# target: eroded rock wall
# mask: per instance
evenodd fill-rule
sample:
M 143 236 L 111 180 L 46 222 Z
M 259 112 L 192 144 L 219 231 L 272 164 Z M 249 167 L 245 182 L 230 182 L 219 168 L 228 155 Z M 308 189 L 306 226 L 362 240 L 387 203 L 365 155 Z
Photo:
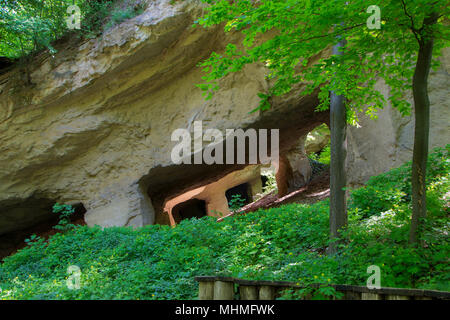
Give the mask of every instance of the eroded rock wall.
M 328 114 L 316 112 L 317 95 L 302 97 L 295 92 L 273 100 L 271 111 L 248 113 L 259 104 L 258 92 L 265 92 L 269 85 L 265 78 L 266 70 L 260 65 L 247 66 L 242 72 L 231 75 L 219 83 L 221 88 L 208 102 L 195 84 L 202 83 L 202 70 L 195 66 L 213 51 L 221 51 L 226 44 L 237 39 L 238 34 L 224 35 L 220 28 L 212 29 L 192 28 L 192 23 L 202 12 L 200 1 L 154 0 L 144 13 L 111 29 L 98 38 L 81 43 L 73 41 L 61 47 L 57 54 L 42 53 L 25 69 L 19 66 L 0 76 L 0 234 L 27 227 L 42 215 L 27 204 L 36 199 L 83 204 L 87 210 L 85 217 L 87 224 L 140 226 L 156 222 L 157 212 L 162 212 L 165 199 L 216 181 L 242 166 L 174 165 L 171 160 L 171 133 L 178 128 L 191 129 L 194 121 L 202 120 L 206 129 L 253 128 L 280 129 L 280 153 L 288 152 L 316 126 L 328 121 Z M 388 105 L 380 114 L 378 123 L 361 119 L 361 128 L 349 129 L 349 174 L 351 183 L 364 182 L 368 177 L 398 165 L 409 157 L 411 146 L 411 119 L 399 118 Z M 448 144 L 448 59 L 443 69 L 431 76 L 430 88 L 432 107 L 432 146 Z M 18 207 L 25 209 L 20 215 L 13 214 Z M 27 71 L 30 75 L 31 84 L 27 83 Z
M 348 128 L 348 156 L 347 160 L 348 176 L 348 182 L 350 186 L 359 186 L 367 181 L 370 177 L 387 171 L 392 168 L 397 167 L 412 159 L 414 128 L 414 116 L 402 117 L 398 111 L 388 104 L 385 108 L 379 111 L 377 119 L 373 120 L 361 114 L 358 126 Z M 439 69 L 430 73 L 428 86 L 431 110 L 430 119 L 430 129 L 429 146 L 430 150 L 450 144 L 450 48 L 446 48 L 440 58 L 441 65 Z M 389 96 L 389 89 L 379 83 L 378 85 L 381 92 L 387 97 Z M 408 93 L 405 98 L 412 103 L 412 93 Z
M 251 197 L 256 198 L 257 194 L 262 192 L 261 174 L 260 165 L 250 165 L 241 170 L 235 171 L 216 181 L 185 193 L 177 197 L 168 200 L 165 204 L 164 215 L 168 215 L 171 225 L 175 225 L 175 220 L 173 216 L 173 208 L 181 203 L 185 202 L 192 199 L 204 200 L 206 204 L 206 215 L 219 217 L 221 216 L 230 214 L 229 202 L 226 196 L 226 190 L 244 183 L 248 184 Z
M 28 68 L 32 84 L 27 83 L 24 69 L 20 66 L 0 76 L 0 234 L 11 231 L 10 224 L 18 229 L 28 227 L 36 213 L 32 206 L 28 207 L 25 220 L 13 214 L 14 208 L 31 199 L 48 199 L 65 203 L 83 203 L 87 211 L 85 219 L 88 224 L 141 226 L 155 221 L 155 210 L 159 211 L 165 198 L 215 180 L 238 168 L 231 166 L 178 166 L 173 164 L 170 157 L 172 148 L 171 133 L 178 128 L 191 128 L 194 121 L 202 120 L 205 127 L 218 129 L 258 127 L 269 128 L 281 128 L 282 148 L 287 148 L 299 137 L 323 121 L 328 115 L 314 112 L 317 98 L 293 95 L 275 100 L 273 110 L 263 113 L 248 113 L 260 103 L 256 93 L 266 90 L 265 69 L 257 65 L 246 68 L 241 73 L 232 75 L 221 81 L 221 90 L 208 102 L 195 84 L 202 83 L 202 70 L 195 66 L 214 50 L 219 51 L 238 35 L 230 34 L 226 39 L 221 29 L 192 28 L 193 22 L 202 11 L 198 1 L 173 2 L 169 0 L 152 1 L 144 13 L 109 30 L 99 38 L 62 47 L 54 57 L 44 52 Z

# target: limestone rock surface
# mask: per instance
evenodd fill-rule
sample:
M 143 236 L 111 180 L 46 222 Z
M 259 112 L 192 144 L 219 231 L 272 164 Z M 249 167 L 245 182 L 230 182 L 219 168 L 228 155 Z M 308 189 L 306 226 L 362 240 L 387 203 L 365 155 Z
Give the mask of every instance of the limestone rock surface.
M 202 83 L 202 70 L 196 66 L 213 51 L 221 52 L 227 43 L 235 41 L 240 35 L 232 33 L 225 36 L 221 28 L 192 28 L 192 24 L 203 10 L 200 1 L 151 0 L 144 13 L 110 29 L 101 36 L 81 43 L 73 41 L 60 46 L 54 56 L 45 52 L 37 56 L 27 71 L 18 66 L 0 76 L 0 235 L 27 227 L 50 217 L 52 202 L 83 204 L 87 211 L 85 217 L 87 224 L 104 226 L 125 225 L 136 227 L 156 222 L 156 215 L 163 212 L 165 201 L 182 193 L 213 182 L 242 167 L 235 165 L 175 165 L 171 160 L 171 151 L 175 144 L 171 139 L 171 133 L 178 128 L 191 130 L 194 121 L 202 120 L 205 128 L 227 129 L 246 128 L 280 129 L 280 154 L 287 153 L 314 128 L 328 120 L 328 112 L 316 112 L 317 95 L 299 96 L 298 90 L 273 100 L 270 111 L 250 113 L 259 103 L 258 93 L 267 91 L 269 84 L 265 77 L 267 70 L 261 65 L 252 65 L 222 80 L 219 91 L 207 102 L 196 84 Z M 356 185 L 364 182 L 370 176 L 399 165 L 411 156 L 413 118 L 402 118 L 388 105 L 374 122 L 361 116 L 360 128 L 349 128 L 349 182 Z M 441 146 L 449 142 L 449 53 L 447 49 L 442 68 L 430 76 L 430 96 L 432 105 L 431 146 Z M 31 84 L 27 83 L 26 71 L 30 73 Z

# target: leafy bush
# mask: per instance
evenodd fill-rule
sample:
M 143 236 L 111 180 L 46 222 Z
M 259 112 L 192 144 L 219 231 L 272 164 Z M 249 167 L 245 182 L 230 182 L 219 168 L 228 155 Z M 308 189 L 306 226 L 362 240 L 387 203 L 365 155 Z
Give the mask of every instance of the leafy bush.
M 278 189 L 276 181 L 275 172 L 271 170 L 266 170 L 268 171 L 261 171 L 261 177 L 265 177 L 265 184 L 262 189 L 262 192 L 257 194 L 253 197 L 253 201 L 256 201 L 260 199 L 269 194 L 276 194 L 278 191 Z
M 398 196 L 394 186 L 404 190 L 406 167 L 373 179 L 366 194 L 370 198 L 379 199 L 373 206 L 360 197 L 349 212 L 349 225 L 344 234 L 344 240 L 335 256 L 326 255 L 329 227 L 328 216 L 329 204 L 328 200 L 311 205 L 291 204 L 228 218 L 218 224 L 214 218 L 184 220 L 176 227 L 153 225 L 137 229 L 118 227 L 107 228 L 80 226 L 53 236 L 47 241 L 38 238 L 31 241 L 30 245 L 4 260 L 0 267 L 0 299 L 196 299 L 198 287 L 194 280 L 194 276 L 207 275 L 235 276 L 239 278 L 292 281 L 302 285 L 321 283 L 320 291 L 286 292 L 284 298 L 290 299 L 308 295 L 312 298 L 328 299 L 336 294 L 328 284 L 332 283 L 365 285 L 368 277 L 367 266 L 378 265 L 381 270 L 381 285 L 388 287 L 406 287 L 450 290 L 450 237 L 450 226 L 447 209 L 429 216 L 420 247 L 408 245 L 408 235 L 411 212 L 407 198 L 403 194 Z M 432 192 L 440 202 L 448 189 L 448 151 L 439 150 L 430 157 Z M 65 281 L 68 277 L 67 268 L 76 264 L 81 270 L 81 289 L 69 290 Z M 389 205 L 379 193 L 394 194 Z M 361 214 L 362 210 L 375 213 L 364 219 Z M 379 207 L 384 212 L 372 212 Z
M 67 11 L 68 7 L 74 4 L 80 7 L 81 21 L 80 30 L 74 30 L 73 35 L 84 37 L 96 37 L 107 23 L 107 28 L 140 14 L 143 10 L 143 6 L 139 1 L 111 0 L 94 1 L 90 0 L 48 0 L 44 1 L 32 0 L 0 0 L 0 56 L 16 59 L 24 57 L 31 53 L 44 49 L 49 49 L 51 53 L 56 52 L 51 43 L 62 37 L 70 31 L 67 26 L 66 20 L 70 15 Z M 122 9 L 123 5 L 124 2 L 126 7 Z
M 307 156 L 312 160 L 316 161 L 323 164 L 329 165 L 330 163 L 331 156 L 330 152 L 330 143 L 328 143 L 328 145 L 323 148 L 319 153 L 312 153 Z
M 234 212 L 235 211 L 237 211 L 242 208 L 245 204 L 245 199 L 243 199 L 241 195 L 237 194 L 233 195 L 232 195 L 231 199 L 228 204 L 230 210 Z
M 75 212 L 75 210 L 71 205 L 67 205 L 56 203 L 53 207 L 53 213 L 59 214 L 60 219 L 58 223 L 54 228 L 58 230 L 65 231 L 72 229 L 75 225 L 71 224 L 70 223 L 70 219 L 71 215 Z
M 325 164 L 330 164 L 330 156 L 331 158 L 330 150 L 330 146 L 329 144 L 320 152 L 319 156 L 318 161 Z
M 274 171 L 265 171 L 267 172 L 262 172 L 261 175 L 266 177 L 266 184 L 263 189 L 263 193 L 264 195 L 272 193 L 277 193 L 278 188 L 277 187 L 276 179 Z
M 365 187 L 351 191 L 350 208 L 359 212 L 364 217 L 368 217 L 391 209 L 396 205 L 408 205 L 411 199 L 411 163 L 406 163 L 400 167 L 383 174 L 370 178 Z M 450 189 L 450 162 L 449 158 L 450 148 L 450 144 L 444 148 L 438 148 L 431 154 L 428 161 L 426 178 L 427 180 L 427 197 L 428 203 L 427 207 L 431 215 L 442 214 L 445 204 L 440 195 Z

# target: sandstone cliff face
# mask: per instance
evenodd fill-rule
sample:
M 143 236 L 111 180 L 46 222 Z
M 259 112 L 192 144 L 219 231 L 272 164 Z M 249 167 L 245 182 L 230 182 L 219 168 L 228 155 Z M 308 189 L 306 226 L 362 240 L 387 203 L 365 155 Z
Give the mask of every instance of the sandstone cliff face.
M 155 221 L 155 210 L 160 213 L 165 198 L 196 186 L 205 181 L 212 181 L 234 169 L 230 166 L 176 166 L 171 161 L 171 133 L 178 128 L 191 128 L 193 121 L 202 120 L 205 127 L 218 129 L 255 127 L 274 128 L 292 128 L 293 133 L 285 136 L 298 137 L 322 122 L 326 115 L 314 112 L 315 98 L 286 97 L 275 102 L 276 106 L 272 112 L 248 114 L 258 105 L 259 99 L 256 95 L 268 86 L 264 78 L 265 70 L 259 66 L 246 68 L 242 73 L 230 76 L 221 83 L 222 90 L 207 102 L 195 84 L 201 83 L 202 71 L 195 66 L 213 50 L 219 50 L 236 35 L 231 35 L 227 40 L 220 31 L 192 28 L 193 21 L 202 12 L 196 1 L 185 1 L 172 5 L 170 0 L 153 1 L 145 13 L 109 30 L 100 38 L 91 40 L 78 46 L 64 48 L 53 57 L 45 54 L 40 55 L 30 67 L 32 85 L 25 84 L 23 70 L 18 68 L 0 77 L 0 234 L 24 227 L 48 216 L 50 202 L 81 203 L 87 208 L 86 220 L 88 224 L 141 226 Z M 294 143 L 293 138 L 285 138 L 285 144 Z
M 171 225 L 174 225 L 181 220 L 182 217 L 175 217 L 174 209 L 178 205 L 192 199 L 202 200 L 206 203 L 204 215 L 207 215 L 219 217 L 230 214 L 229 201 L 226 195 L 227 190 L 242 184 L 246 184 L 246 192 L 249 197 L 250 203 L 258 194 L 262 193 L 261 169 L 259 165 L 251 165 L 241 170 L 235 171 L 229 174 L 217 181 L 209 184 L 189 191 L 177 197 L 173 198 L 166 202 L 164 210 L 168 214 Z
M 267 89 L 264 68 L 257 65 L 246 68 L 241 73 L 232 75 L 221 82 L 221 90 L 210 100 L 206 101 L 195 84 L 201 83 L 202 71 L 195 66 L 213 51 L 219 51 L 238 36 L 234 34 L 224 36 L 220 29 L 191 28 L 192 24 L 201 12 L 201 5 L 196 1 L 173 2 L 169 0 L 151 1 L 149 8 L 141 15 L 112 28 L 100 37 L 75 46 L 66 46 L 55 55 L 41 54 L 30 67 L 32 85 L 27 84 L 22 69 L 18 67 L 0 77 L 0 235 L 26 227 L 48 217 L 50 204 L 54 201 L 83 204 L 87 211 L 85 218 L 88 224 L 140 226 L 153 223 L 162 212 L 165 200 L 186 191 L 214 181 L 234 170 L 243 168 L 238 166 L 174 165 L 171 160 L 171 133 L 178 128 L 191 128 L 194 121 L 202 120 L 205 128 L 280 128 L 280 152 L 291 150 L 301 138 L 318 125 L 327 121 L 327 113 L 316 113 L 317 96 L 300 97 L 294 93 L 273 101 L 273 107 L 269 112 L 249 113 L 259 102 L 256 94 Z M 410 119 L 400 119 L 388 106 L 381 114 L 378 122 L 361 121 L 362 128 L 349 130 L 350 180 L 360 184 L 371 175 L 388 169 L 408 159 L 412 139 Z M 449 141 L 448 120 L 448 62 L 441 71 L 431 77 L 431 99 L 433 106 L 432 146 L 441 145 Z
M 379 111 L 377 120 L 371 120 L 366 116 L 362 116 L 359 122 L 360 127 L 350 127 L 348 131 L 348 142 L 349 148 L 347 164 L 349 174 L 348 181 L 350 186 L 358 186 L 367 181 L 370 177 L 387 171 L 392 168 L 397 167 L 407 161 L 412 161 L 414 126 L 414 117 L 403 117 L 388 104 L 384 109 Z M 441 64 L 439 70 L 430 74 L 428 87 L 431 107 L 430 126 L 430 150 L 439 147 L 443 147 L 450 142 L 450 48 L 446 48 L 440 58 Z M 379 82 L 380 91 L 387 97 L 390 91 Z M 413 105 L 412 93 L 406 94 L 406 99 Z

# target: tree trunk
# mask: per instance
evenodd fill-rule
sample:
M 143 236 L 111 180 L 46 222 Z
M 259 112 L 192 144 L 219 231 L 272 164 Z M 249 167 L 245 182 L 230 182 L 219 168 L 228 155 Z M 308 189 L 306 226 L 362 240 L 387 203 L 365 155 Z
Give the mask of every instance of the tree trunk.
M 427 86 L 428 84 L 428 77 L 431 65 L 433 46 L 433 37 L 428 33 L 426 37 L 419 37 L 419 50 L 413 80 L 413 87 L 415 126 L 411 183 L 412 181 L 412 215 L 409 239 L 410 243 L 415 243 L 419 240 L 427 210 L 426 205 L 426 172 L 429 142 L 429 133 L 430 105 Z M 424 26 L 429 26 L 435 24 L 437 20 L 437 14 L 433 14 L 424 20 Z
M 344 189 L 346 186 L 346 171 L 345 166 L 347 149 L 346 135 L 347 125 L 346 114 L 345 97 L 336 95 L 334 92 L 331 92 L 330 103 L 330 121 L 331 143 L 330 149 L 331 153 L 330 170 L 330 237 L 332 240 L 339 237 L 339 230 L 347 224 L 346 193 Z M 340 55 L 343 53 L 338 50 L 345 45 L 345 41 L 343 40 L 333 47 L 333 54 Z M 329 248 L 329 253 L 334 254 L 337 250 L 337 243 L 333 242 Z

